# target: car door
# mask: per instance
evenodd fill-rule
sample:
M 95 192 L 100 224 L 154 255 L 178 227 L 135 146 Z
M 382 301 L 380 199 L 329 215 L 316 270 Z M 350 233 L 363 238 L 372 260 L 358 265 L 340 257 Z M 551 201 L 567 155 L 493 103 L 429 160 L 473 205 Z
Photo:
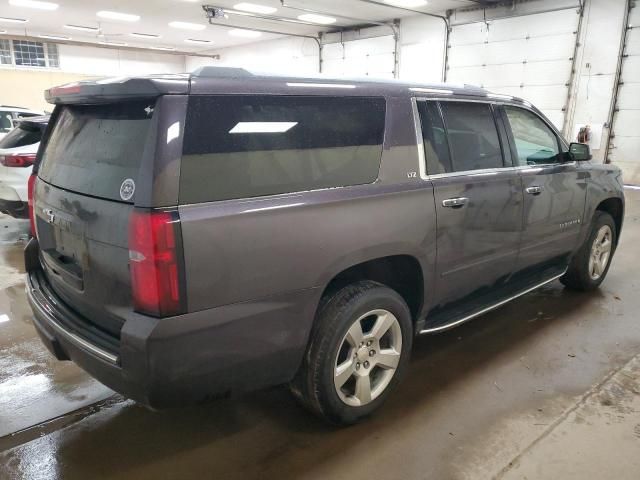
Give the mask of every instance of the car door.
M 532 110 L 518 106 L 504 105 L 501 109 L 507 130 L 513 158 L 523 183 L 524 205 L 523 231 L 517 267 L 518 271 L 544 272 L 548 276 L 562 271 L 568 263 L 569 256 L 576 246 L 579 238 L 586 197 L 586 175 L 569 156 L 566 152 L 568 149 L 546 119 Z
M 437 222 L 437 248 L 435 298 L 434 307 L 444 308 L 453 302 L 473 298 L 475 294 L 490 293 L 491 287 L 506 282 L 516 263 L 522 224 L 522 196 L 521 179 L 511 164 L 511 157 L 502 123 L 494 114 L 493 106 L 487 102 L 445 101 L 419 101 L 417 105 L 423 129 L 423 140 L 428 176 L 433 185 Z

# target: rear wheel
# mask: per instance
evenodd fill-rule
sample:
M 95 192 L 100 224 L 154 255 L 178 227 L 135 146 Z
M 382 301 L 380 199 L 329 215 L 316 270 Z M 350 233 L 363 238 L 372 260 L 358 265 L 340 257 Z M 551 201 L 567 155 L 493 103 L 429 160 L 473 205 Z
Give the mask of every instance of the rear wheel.
M 362 281 L 343 288 L 329 299 L 321 303 L 307 354 L 299 372 L 292 385 L 292 390 L 309 409 L 330 422 L 338 424 L 351 424 L 370 414 L 380 406 L 398 383 L 407 366 L 412 343 L 412 324 L 409 309 L 400 295 L 386 286 L 370 281 Z
M 609 269 L 612 257 L 614 253 L 617 240 L 615 222 L 610 214 L 597 210 L 594 216 L 590 233 L 585 242 L 574 257 L 567 272 L 560 280 L 566 287 L 585 291 L 597 288 L 603 281 Z

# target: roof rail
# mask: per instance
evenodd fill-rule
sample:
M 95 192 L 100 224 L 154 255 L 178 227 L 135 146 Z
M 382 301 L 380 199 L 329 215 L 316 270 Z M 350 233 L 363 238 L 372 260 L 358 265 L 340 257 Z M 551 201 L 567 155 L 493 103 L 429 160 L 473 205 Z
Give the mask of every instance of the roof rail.
M 209 66 L 205 66 L 197 69 L 192 72 L 192 76 L 197 77 L 213 77 L 224 78 L 235 77 L 233 78 L 242 77 L 248 77 L 253 76 L 248 70 L 241 68 L 229 67 Z

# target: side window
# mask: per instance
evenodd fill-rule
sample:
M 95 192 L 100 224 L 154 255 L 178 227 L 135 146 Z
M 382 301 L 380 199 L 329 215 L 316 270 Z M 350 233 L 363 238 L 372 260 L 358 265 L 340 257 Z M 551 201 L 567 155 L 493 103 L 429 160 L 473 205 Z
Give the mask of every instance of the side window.
M 492 110 L 490 105 L 481 103 L 449 102 L 442 102 L 441 105 L 451 151 L 453 171 L 464 171 L 504 167 L 501 147 Z
M 11 113 L 6 111 L 0 111 L 0 133 L 6 133 L 10 131 L 13 127 L 13 122 Z
M 451 171 L 451 165 L 447 140 L 444 127 L 437 103 L 430 101 L 418 101 L 417 105 L 421 123 L 424 150 L 426 162 L 427 172 L 430 175 L 445 173 Z
M 521 108 L 509 106 L 505 106 L 504 108 L 512 133 L 517 154 L 517 165 L 522 166 L 555 163 L 560 162 L 559 147 L 558 140 L 555 134 L 538 116 L 533 113 Z
M 386 102 L 382 97 L 348 97 L 249 95 L 222 95 L 218 96 L 193 96 L 189 98 L 184 138 L 180 180 L 180 202 L 194 203 L 271 195 L 285 193 L 372 183 L 378 178 L 384 134 Z

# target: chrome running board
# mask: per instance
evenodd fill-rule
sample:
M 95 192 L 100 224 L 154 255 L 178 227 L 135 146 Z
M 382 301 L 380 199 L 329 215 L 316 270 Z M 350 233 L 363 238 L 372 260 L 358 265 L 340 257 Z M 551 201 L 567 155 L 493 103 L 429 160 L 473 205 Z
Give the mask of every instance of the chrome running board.
M 419 331 L 419 334 L 424 334 L 440 332 L 453 328 L 474 318 L 496 309 L 505 304 L 545 285 L 561 277 L 566 273 L 566 269 L 562 273 L 524 290 L 495 304 L 484 308 L 478 311 L 453 322 L 440 326 L 432 328 L 427 328 Z

